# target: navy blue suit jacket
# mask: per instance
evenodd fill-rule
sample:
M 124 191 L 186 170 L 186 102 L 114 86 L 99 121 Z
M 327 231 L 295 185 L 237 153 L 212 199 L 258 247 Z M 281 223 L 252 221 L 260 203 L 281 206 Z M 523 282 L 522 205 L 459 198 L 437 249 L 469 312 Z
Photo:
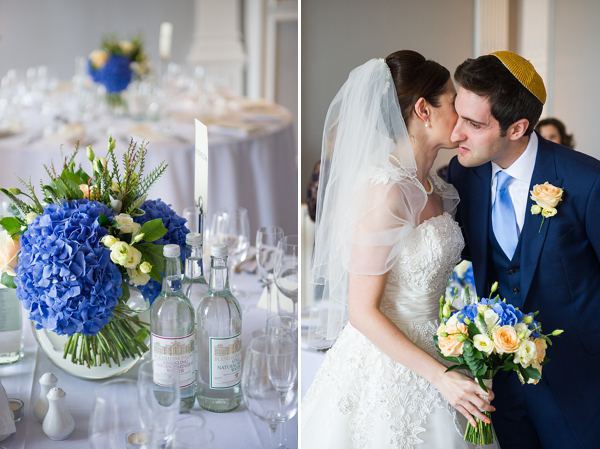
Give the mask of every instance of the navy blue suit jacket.
M 530 187 L 547 182 L 564 189 L 563 201 L 557 206 L 557 215 L 545 220 L 540 231 L 541 215 L 531 215 L 530 210 L 533 201 L 528 197 L 525 220 L 521 235 L 521 272 L 520 301 L 516 305 L 526 312 L 540 310 L 539 318 L 546 333 L 557 328 L 566 330 L 548 351 L 549 363 L 544 366 L 543 377 L 578 440 L 585 447 L 597 447 L 600 436 L 600 161 L 591 157 L 548 141 L 539 136 L 538 150 Z M 489 279 L 490 258 L 488 241 L 491 192 L 491 162 L 475 168 L 466 168 L 460 165 L 456 157 L 450 163 L 448 177 L 461 197 L 456 217 L 462 229 L 466 244 L 464 258 L 472 261 L 478 295 L 486 296 L 494 279 Z M 545 404 L 530 404 L 541 407 Z

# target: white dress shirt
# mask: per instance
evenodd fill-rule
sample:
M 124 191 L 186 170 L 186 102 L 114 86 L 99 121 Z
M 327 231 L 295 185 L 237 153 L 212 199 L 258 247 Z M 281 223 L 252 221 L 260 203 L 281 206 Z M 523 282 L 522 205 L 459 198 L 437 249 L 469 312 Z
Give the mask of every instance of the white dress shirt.
M 494 204 L 496 189 L 496 172 L 503 170 L 514 178 L 508 189 L 513 205 L 515 211 L 517 224 L 521 233 L 524 223 L 527 203 L 529 196 L 529 189 L 536 159 L 538 148 L 538 139 L 536 133 L 532 132 L 530 136 L 528 144 L 525 150 L 508 168 L 504 169 L 492 161 L 491 203 Z

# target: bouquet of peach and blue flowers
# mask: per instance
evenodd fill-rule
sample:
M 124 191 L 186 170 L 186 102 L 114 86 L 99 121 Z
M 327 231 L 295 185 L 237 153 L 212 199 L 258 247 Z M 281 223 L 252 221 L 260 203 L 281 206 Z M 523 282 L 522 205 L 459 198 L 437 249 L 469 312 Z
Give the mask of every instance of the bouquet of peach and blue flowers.
M 45 167 L 50 179 L 41 185 L 43 194 L 38 195 L 30 182 L 23 182 L 25 188 L 0 189 L 10 200 L 14 216 L 0 218 L 0 233 L 11 245 L 0 246 L 0 259 L 10 260 L 10 267 L 2 275 L 2 284 L 15 288 L 24 308 L 36 326 L 68 337 L 63 356 L 76 364 L 91 366 L 119 364 L 124 358 L 140 356 L 148 350 L 149 324 L 141 320 L 138 309 L 130 301 L 130 287 L 143 289 L 152 284 L 152 292 L 145 292 L 151 304 L 157 294 L 156 285 L 160 285 L 163 268 L 162 248 L 164 244 L 177 244 L 185 248 L 186 222 L 161 200 L 147 200 L 148 190 L 166 170 L 166 164 L 162 163 L 147 175 L 143 175 L 147 151 L 146 144 L 138 145 L 131 141 L 120 165 L 115 154 L 115 139 L 109 138 L 107 157 L 96 157 L 92 146 L 86 148 L 91 167 L 91 175 L 75 163 L 76 151 L 64 161 L 60 171 L 53 166 Z
M 487 391 L 493 377 L 499 371 L 514 371 L 522 383 L 537 384 L 541 378 L 543 365 L 547 362 L 546 353 L 547 346 L 552 344 L 551 337 L 560 335 L 563 330 L 555 330 L 549 334 L 543 334 L 541 324 L 536 318 L 538 312 L 526 314 L 495 294 L 499 283 L 495 282 L 488 298 L 479 298 L 457 309 L 453 306 L 457 301 L 457 295 L 441 296 L 439 313 L 440 324 L 434 337 L 435 344 L 441 356 L 446 360 L 453 363 L 447 370 L 461 369 L 468 372 L 480 385 L 482 389 Z M 491 425 L 477 420 L 476 428 L 468 424 L 464 439 L 470 443 L 481 445 L 493 443 L 493 433 Z

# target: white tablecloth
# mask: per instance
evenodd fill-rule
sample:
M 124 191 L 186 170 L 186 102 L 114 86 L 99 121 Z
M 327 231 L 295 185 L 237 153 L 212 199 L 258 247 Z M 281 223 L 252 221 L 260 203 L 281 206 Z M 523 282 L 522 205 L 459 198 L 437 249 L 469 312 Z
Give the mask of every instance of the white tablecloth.
M 0 443 L 8 449 L 80 449 L 90 447 L 87 440 L 88 432 L 88 423 L 94 399 L 94 390 L 103 382 L 85 380 L 74 377 L 57 368 L 37 346 L 27 320 L 26 325 L 25 358 L 16 364 L 0 366 L 0 377 L 9 397 L 17 397 L 25 402 L 25 418 L 17 424 L 17 433 Z M 214 433 L 214 439 L 211 445 L 201 447 L 208 449 L 261 449 L 270 447 L 270 442 L 267 424 L 260 421 L 247 410 L 243 404 L 233 412 L 219 414 L 200 410 L 196 404 L 192 412 L 204 418 L 206 428 Z M 67 405 L 75 418 L 76 426 L 74 433 L 66 441 L 53 441 L 47 438 L 43 432 L 41 426 L 32 415 L 32 404 L 39 396 L 39 386 L 37 382 L 40 376 L 47 371 L 54 372 L 58 377 L 59 385 L 67 394 Z M 243 312 L 243 344 L 245 348 L 255 332 L 260 330 L 265 324 L 266 312 L 255 307 L 260 293 L 260 288 L 256 276 L 244 275 L 236 275 L 235 283 L 249 295 L 241 301 Z M 286 424 L 286 433 L 290 449 L 297 448 L 297 417 Z M 136 378 L 135 368 L 125 377 Z M 193 445 L 193 441 L 184 441 Z
M 287 234 L 297 234 L 297 162 L 294 129 L 289 115 L 284 111 L 274 120 L 265 122 L 259 130 L 244 136 L 209 131 L 209 217 L 218 209 L 244 207 L 249 211 L 250 237 L 253 242 L 257 227 L 268 225 L 280 225 Z M 131 137 L 150 141 L 145 174 L 164 160 L 168 165 L 167 171 L 150 192 L 148 198 L 161 198 L 181 214 L 185 207 L 192 206 L 194 198 L 194 125 L 191 116 L 186 121 L 165 119 L 158 122 L 138 122 L 125 118 L 104 117 L 95 123 L 88 123 L 82 136 L 82 144 L 92 143 L 98 158 L 105 155 L 109 133 L 117 139 L 117 154 L 124 152 Z M 74 145 L 68 141 L 66 132 L 46 135 L 36 125 L 37 115 L 33 111 L 26 114 L 24 132 L 15 135 L 0 137 L 0 187 L 20 187 L 19 178 L 32 181 L 38 192 L 40 180 L 48 180 L 43 165 L 54 163 L 58 170 L 64 157 L 71 154 Z M 91 170 L 83 147 L 77 159 L 89 174 Z

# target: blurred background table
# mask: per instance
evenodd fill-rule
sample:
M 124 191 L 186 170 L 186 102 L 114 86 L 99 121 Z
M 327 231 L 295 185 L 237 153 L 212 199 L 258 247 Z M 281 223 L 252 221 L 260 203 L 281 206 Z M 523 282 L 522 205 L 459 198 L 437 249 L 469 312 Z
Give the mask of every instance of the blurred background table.
M 4 187 L 19 186 L 19 178 L 32 181 L 35 186 L 46 177 L 43 166 L 53 163 L 59 168 L 63 157 L 69 155 L 78 142 L 81 150 L 77 160 L 89 171 L 89 164 L 85 156 L 85 146 L 91 144 L 99 157 L 105 155 L 108 136 L 112 135 L 117 141 L 117 155 L 128 147 L 130 139 L 149 142 L 147 172 L 163 160 L 169 165 L 167 171 L 149 194 L 158 197 L 171 204 L 178 213 L 194 204 L 194 117 L 208 125 L 209 136 L 209 219 L 216 210 L 243 207 L 248 208 L 251 237 L 261 225 L 279 225 L 289 234 L 297 233 L 297 156 L 292 116 L 286 109 L 273 103 L 237 97 L 206 84 L 201 79 L 174 74 L 160 81 L 133 82 L 124 95 L 128 110 L 111 108 L 105 103 L 104 93 L 82 73 L 76 74 L 70 82 L 60 82 L 51 79 L 39 67 L 36 72 L 23 77 L 12 71 L 3 76 L 0 97 L 0 185 Z

